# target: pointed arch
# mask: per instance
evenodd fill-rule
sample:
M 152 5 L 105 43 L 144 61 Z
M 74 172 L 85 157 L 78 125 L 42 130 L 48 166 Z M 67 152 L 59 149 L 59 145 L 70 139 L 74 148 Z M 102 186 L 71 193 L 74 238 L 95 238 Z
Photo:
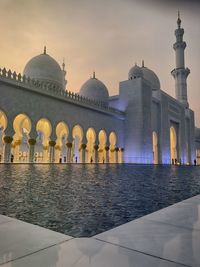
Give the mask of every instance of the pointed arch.
M 74 126 L 72 131 L 73 141 L 72 151 L 73 155 L 73 162 L 77 162 L 78 163 L 82 162 L 81 147 L 80 149 L 83 137 L 83 131 L 82 127 L 78 124 Z
M 12 148 L 12 154 L 14 158 L 14 162 L 26 162 L 28 161 L 28 157 L 29 145 L 28 146 L 29 134 L 30 134 L 32 125 L 31 120 L 26 114 L 22 113 L 16 116 L 13 121 L 13 126 L 14 132 Z
M 177 152 L 177 134 L 175 129 L 172 125 L 172 127 L 170 127 L 170 154 L 171 162 L 172 164 L 176 162 L 178 157 Z
M 8 123 L 6 114 L 1 110 L 0 111 L 0 162 L 3 162 L 4 154 L 3 156 L 4 152 L 4 144 L 3 139 L 5 130 L 7 127 L 7 125 Z
M 64 122 L 62 121 L 58 123 L 56 127 L 56 135 L 57 137 L 55 149 L 55 162 L 66 162 L 67 154 L 67 150 L 66 145 L 69 132 L 69 128 L 67 124 Z
M 107 135 L 105 131 L 105 130 L 102 129 L 102 131 L 101 129 L 98 135 L 99 145 L 99 149 L 98 154 L 99 162 L 101 163 L 105 162 L 106 158 L 106 153 L 105 149 L 107 140 Z
M 116 163 L 116 155 L 115 150 L 117 141 L 117 137 L 114 131 L 112 131 L 109 136 L 109 142 L 110 146 L 109 155 L 109 162 L 112 163 Z
M 152 134 L 152 138 L 153 154 L 153 162 L 154 164 L 158 164 L 159 162 L 158 146 L 158 136 L 156 132 L 154 130 Z
M 87 132 L 86 133 L 87 144 L 86 155 L 86 162 L 90 163 L 94 162 L 95 156 L 95 152 L 94 148 L 96 137 L 96 133 L 94 129 L 92 128 L 88 128 Z
M 37 136 L 35 150 L 35 161 L 38 162 L 48 162 L 49 160 L 49 146 L 50 136 L 52 131 L 52 127 L 50 122 L 49 120 L 45 118 L 41 118 L 37 123 L 36 126 Z

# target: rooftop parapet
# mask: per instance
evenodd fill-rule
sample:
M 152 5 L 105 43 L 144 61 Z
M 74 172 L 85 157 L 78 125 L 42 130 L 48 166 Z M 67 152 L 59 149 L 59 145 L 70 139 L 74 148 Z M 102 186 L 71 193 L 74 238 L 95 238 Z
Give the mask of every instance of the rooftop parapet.
M 25 89 L 45 94 L 46 95 L 53 96 L 60 99 L 60 98 L 66 101 L 68 101 L 81 105 L 87 105 L 87 107 L 100 110 L 114 114 L 123 116 L 125 113 L 117 109 L 110 107 L 103 102 L 87 98 L 80 95 L 76 93 L 69 91 L 68 90 L 64 91 L 58 86 L 50 82 L 45 82 L 36 80 L 26 76 L 19 73 L 13 72 L 9 69 L 8 71 L 6 68 L 1 69 L 0 67 L 0 80 L 1 80 L 8 83 L 13 85 L 13 84 L 24 88 Z

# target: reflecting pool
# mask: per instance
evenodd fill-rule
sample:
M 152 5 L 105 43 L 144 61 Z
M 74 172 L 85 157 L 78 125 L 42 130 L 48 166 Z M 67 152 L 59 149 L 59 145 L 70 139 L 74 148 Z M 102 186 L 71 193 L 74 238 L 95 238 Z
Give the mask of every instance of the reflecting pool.
M 37 164 L 33 165 L 25 164 L 8 165 L 4 164 L 0 164 L 0 214 L 6 215 L 76 237 L 86 236 L 88 237 L 107 230 L 129 221 L 170 205 L 195 195 L 200 194 L 200 167 L 182 166 L 157 166 L 153 165 L 111 164 L 75 164 L 59 165 Z

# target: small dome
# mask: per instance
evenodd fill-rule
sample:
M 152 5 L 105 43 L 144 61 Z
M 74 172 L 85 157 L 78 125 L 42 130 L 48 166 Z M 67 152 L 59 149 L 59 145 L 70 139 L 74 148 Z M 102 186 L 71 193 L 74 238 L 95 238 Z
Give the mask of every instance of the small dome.
M 141 69 L 142 69 L 144 79 L 145 79 L 151 84 L 152 88 L 152 90 L 160 90 L 160 83 L 159 79 L 155 73 L 151 70 L 146 67 L 143 66 Z
M 137 64 L 131 68 L 128 74 L 128 78 L 130 79 L 143 78 L 148 81 L 151 85 L 152 90 L 160 90 L 160 82 L 156 74 L 151 70 L 146 67 L 144 67 L 144 63 L 143 61 L 142 67 L 137 66 Z
M 108 105 L 109 95 L 108 90 L 104 84 L 94 76 L 96 75 L 94 73 L 93 77 L 86 81 L 82 86 L 79 92 L 80 95 L 85 97 L 91 99 L 98 101 L 104 102 L 107 106 Z
M 47 54 L 46 55 L 46 50 L 44 50 L 44 53 L 34 57 L 33 58 L 29 60 L 24 69 L 23 73 L 26 77 L 30 77 L 32 79 L 38 80 L 42 82 L 49 82 L 63 89 L 64 89 L 64 76 L 60 66 L 59 65 L 52 57 Z
M 134 65 L 136 66 L 133 66 L 130 70 L 128 74 L 128 78 L 130 79 L 134 79 L 143 77 L 143 73 L 141 67 L 137 66 L 137 64 Z

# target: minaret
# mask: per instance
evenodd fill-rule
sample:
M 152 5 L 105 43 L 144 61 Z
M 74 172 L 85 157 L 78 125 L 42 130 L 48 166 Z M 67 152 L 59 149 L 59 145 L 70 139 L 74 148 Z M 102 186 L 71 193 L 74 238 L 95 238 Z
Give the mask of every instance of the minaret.
M 175 91 L 176 99 L 180 101 L 187 109 L 189 106 L 187 99 L 187 78 L 190 72 L 189 68 L 185 68 L 184 51 L 186 47 L 186 43 L 183 40 L 184 30 L 185 29 L 181 28 L 181 23 L 180 14 L 178 11 L 178 17 L 177 24 L 178 28 L 175 30 L 176 42 L 173 46 L 174 49 L 176 54 L 176 67 L 171 73 L 173 76 L 175 80 Z

